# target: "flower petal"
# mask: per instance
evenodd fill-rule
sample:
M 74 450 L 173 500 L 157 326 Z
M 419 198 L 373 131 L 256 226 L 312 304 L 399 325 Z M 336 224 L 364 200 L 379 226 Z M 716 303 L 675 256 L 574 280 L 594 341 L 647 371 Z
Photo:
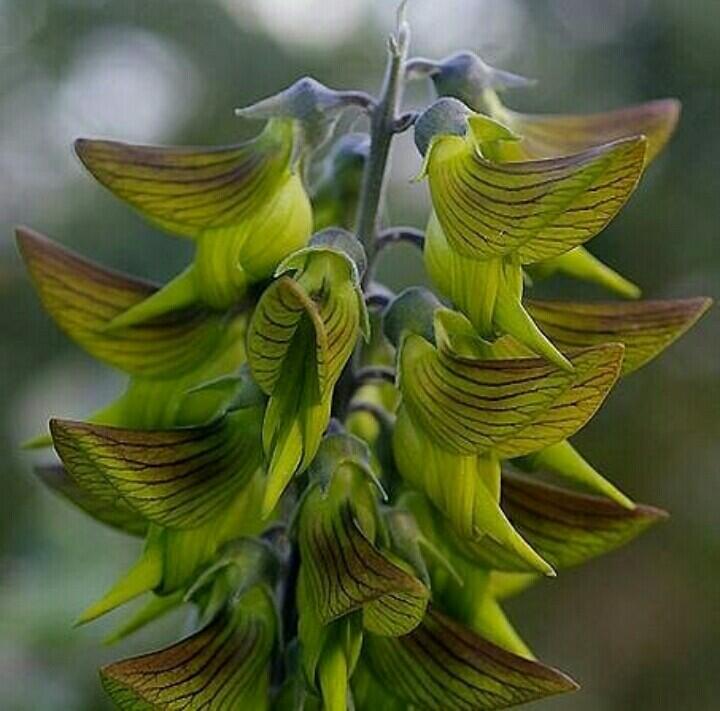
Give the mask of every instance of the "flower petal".
M 101 678 L 104 688 L 119 708 L 129 711 L 154 708 L 177 710 L 203 708 L 214 709 L 245 708 L 260 711 L 268 708 L 269 660 L 275 637 L 275 627 L 271 603 L 265 592 L 255 588 L 243 597 L 233 612 L 221 615 L 202 630 L 165 649 L 111 664 L 101 668 Z
M 633 138 L 605 145 L 571 156 L 526 162 L 492 163 L 467 146 L 469 139 L 443 135 L 434 142 L 428 163 L 429 181 L 433 204 L 451 247 L 465 256 L 480 260 L 511 256 L 521 264 L 532 263 L 560 255 L 587 241 L 603 229 L 618 212 L 632 193 L 642 173 L 645 151 L 645 139 Z
M 308 317 L 314 329 L 317 369 L 321 394 L 327 393 L 337 380 L 357 339 L 360 322 L 356 298 L 346 299 L 329 288 L 318 300 L 309 295 L 298 282 L 286 275 L 278 279 L 266 289 L 258 304 L 249 330 L 248 341 L 248 359 L 255 379 L 267 394 L 272 395 L 282 372 L 285 360 L 292 351 L 293 340 L 301 320 L 304 316 Z
M 460 357 L 445 351 L 439 352 L 421 337 L 412 335 L 405 339 L 400 356 L 400 385 L 404 399 L 413 416 L 438 444 L 453 452 L 468 454 L 490 450 L 503 459 L 538 450 L 566 438 L 582 427 L 597 410 L 617 378 L 624 348 L 616 343 L 568 353 L 574 372 L 564 371 L 540 359 L 518 358 L 503 360 L 482 360 Z
M 515 528 L 555 569 L 572 567 L 621 547 L 651 526 L 667 517 L 665 511 L 640 504 L 631 509 L 605 498 L 587 495 L 506 473 L 503 477 L 501 505 Z M 530 572 L 527 564 L 490 540 L 470 541 L 457 537 L 454 542 L 466 556 L 483 566 L 508 572 Z
M 380 635 L 395 635 L 406 634 L 419 624 L 423 617 L 430 592 L 416 577 L 399 566 L 373 544 L 362 531 L 348 501 L 338 509 L 328 502 L 323 502 L 318 489 L 310 494 L 316 501 L 303 518 L 300 528 L 300 550 L 310 596 L 321 624 L 327 624 L 357 610 L 363 609 L 363 624 L 366 629 Z
M 192 238 L 207 230 L 229 227 L 242 221 L 270 195 L 282 179 L 290 178 L 289 167 L 293 141 L 291 121 L 273 121 L 259 137 L 249 142 L 233 146 L 196 148 L 144 146 L 111 141 L 80 139 L 75 143 L 76 154 L 99 182 L 161 227 L 173 233 Z
M 51 429 L 56 448 L 72 475 L 79 481 L 87 481 L 87 468 L 95 468 L 122 501 L 149 520 L 166 527 L 177 528 L 195 528 L 211 521 L 226 508 L 262 463 L 262 451 L 260 437 L 260 412 L 250 409 L 235 412 L 207 426 L 170 430 L 143 431 L 59 420 L 52 420 Z
M 65 333 L 93 356 L 132 375 L 147 377 L 168 377 L 185 373 L 210 356 L 219 344 L 227 318 L 198 306 L 183 309 L 132 327 L 107 330 L 108 324 L 121 314 L 158 292 L 156 287 L 148 283 L 101 267 L 77 255 L 35 232 L 22 228 L 17 231 L 18 246 L 45 308 Z
M 568 677 L 552 668 L 510 653 L 494 645 L 435 610 L 430 610 L 421 626 L 408 635 L 396 638 L 369 636 L 365 643 L 364 658 L 368 660 L 372 671 L 395 694 L 414 706 L 425 709 L 442 709 L 446 711 L 465 711 L 469 709 L 500 709 L 577 689 L 577 685 Z
M 640 368 L 658 355 L 694 325 L 710 306 L 713 301 L 707 297 L 674 300 L 629 302 L 576 302 L 541 300 L 527 300 L 525 304 L 528 311 L 554 343 L 563 350 L 580 347 L 586 347 L 609 342 L 621 343 L 626 347 L 621 374 L 626 375 Z
M 141 537 L 146 534 L 148 526 L 147 521 L 115 495 L 104 496 L 90 495 L 70 477 L 64 467 L 58 463 L 35 467 L 35 473 L 48 487 L 89 515 L 102 523 L 132 535 Z
M 650 163 L 662 150 L 674 132 L 680 116 L 681 104 L 677 99 L 661 99 L 602 113 L 580 115 L 522 114 L 500 106 L 497 116 L 513 128 L 524 139 L 519 145 L 520 153 L 527 158 L 541 158 L 565 155 L 578 152 L 593 146 L 632 136 L 644 135 L 648 142 L 646 164 Z

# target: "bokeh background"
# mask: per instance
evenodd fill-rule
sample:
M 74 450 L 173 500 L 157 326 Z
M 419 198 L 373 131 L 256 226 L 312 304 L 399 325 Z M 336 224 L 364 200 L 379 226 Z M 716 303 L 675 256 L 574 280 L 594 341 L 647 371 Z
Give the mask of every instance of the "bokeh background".
M 71 139 L 85 134 L 141 142 L 221 143 L 235 141 L 253 131 L 233 117 L 232 109 L 279 89 L 307 73 L 332 86 L 376 89 L 383 69 L 385 36 L 393 22 L 393 1 L 377 0 L 0 0 L 0 462 L 0 706 L 4 711 L 58 709 L 73 711 L 106 709 L 95 670 L 103 661 L 171 640 L 183 620 L 171 620 L 110 651 L 99 642 L 118 617 L 73 631 L 72 619 L 134 558 L 137 544 L 93 523 L 43 489 L 31 474 L 31 456 L 18 450 L 19 441 L 42 430 L 48 414 L 82 417 L 119 392 L 121 377 L 95 364 L 60 334 L 42 311 L 21 268 L 12 237 L 13 224 L 27 224 L 104 263 L 147 277 L 166 279 L 188 260 L 188 244 L 160 234 L 94 184 L 71 154 Z M 671 520 L 627 549 L 530 591 L 510 604 L 513 619 L 541 658 L 571 672 L 585 687 L 579 695 L 537 704 L 536 709 L 588 711 L 661 710 L 713 711 L 720 702 L 720 320 L 717 308 L 661 359 L 622 384 L 593 423 L 577 439 L 583 452 L 633 496 L 671 510 Z M 437 58 L 462 47 L 476 50 L 491 63 L 541 80 L 537 88 L 507 97 L 519 109 L 591 111 L 668 95 L 681 97 L 685 108 L 679 132 L 621 216 L 593 244 L 594 252 L 639 283 L 649 297 L 720 294 L 720 2 L 712 0 L 410 0 L 415 53 Z M 420 165 L 408 138 L 403 136 L 396 153 L 387 219 L 420 225 L 426 208 L 424 189 L 407 182 Z M 423 279 L 419 256 L 398 247 L 382 268 L 387 280 L 396 288 Z M 557 283 L 540 293 L 600 295 L 576 284 Z M 407 94 L 410 105 L 428 100 L 429 87 L 416 86 Z

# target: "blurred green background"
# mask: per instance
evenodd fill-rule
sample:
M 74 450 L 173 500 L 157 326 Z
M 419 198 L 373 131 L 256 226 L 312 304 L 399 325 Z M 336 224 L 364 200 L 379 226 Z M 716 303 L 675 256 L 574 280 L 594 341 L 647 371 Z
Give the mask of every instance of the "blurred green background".
M 253 131 L 233 117 L 232 109 L 281 88 L 306 73 L 332 86 L 376 90 L 383 69 L 385 36 L 393 21 L 393 1 L 377 0 L 0 0 L 0 390 L 0 445 L 3 465 L 0 511 L 0 709 L 61 709 L 71 711 L 107 708 L 94 669 L 104 661 L 171 640 L 184 623 L 176 617 L 109 651 L 99 640 L 124 615 L 73 631 L 72 619 L 133 559 L 137 544 L 91 522 L 41 487 L 31 474 L 31 458 L 17 443 L 43 429 L 48 414 L 82 417 L 112 397 L 122 385 L 120 377 L 95 364 L 61 335 L 43 312 L 23 272 L 13 244 L 12 226 L 23 222 L 104 263 L 161 280 L 175 273 L 188 257 L 188 244 L 160 234 L 94 184 L 71 154 L 71 140 L 83 134 L 140 142 L 222 143 L 235 141 Z M 614 711 L 633 709 L 712 711 L 720 698 L 720 480 L 720 313 L 717 308 L 661 359 L 625 382 L 576 442 L 592 461 L 637 499 L 670 509 L 671 520 L 630 547 L 528 592 L 509 606 L 515 622 L 541 658 L 572 673 L 585 687 L 578 695 L 535 705 L 539 710 Z M 685 109 L 678 134 L 619 218 L 593 242 L 593 251 L 644 287 L 646 297 L 720 294 L 720 2 L 714 0 L 410 0 L 415 53 L 436 58 L 461 48 L 475 49 L 491 63 L 541 80 L 537 88 L 508 96 L 512 108 L 590 111 L 667 95 L 681 97 Z M 426 212 L 425 187 L 408 184 L 420 164 L 407 135 L 398 142 L 387 219 L 420 225 Z M 389 255 L 381 271 L 395 288 L 423 278 L 419 256 L 400 247 Z M 557 282 L 540 293 L 601 295 L 576 284 Z M 407 95 L 411 105 L 428 99 L 428 87 L 416 86 Z

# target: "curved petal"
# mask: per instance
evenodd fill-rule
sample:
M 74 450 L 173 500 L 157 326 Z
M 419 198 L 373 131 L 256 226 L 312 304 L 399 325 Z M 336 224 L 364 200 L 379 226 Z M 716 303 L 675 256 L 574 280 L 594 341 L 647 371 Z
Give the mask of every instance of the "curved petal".
M 108 330 L 107 326 L 120 315 L 159 292 L 154 285 L 104 268 L 77 255 L 35 232 L 22 228 L 17 231 L 18 246 L 45 308 L 65 333 L 94 357 L 129 374 L 145 377 L 171 377 L 187 372 L 211 355 L 221 341 L 223 326 L 228 319 L 199 306 L 188 307 L 135 326 Z
M 290 176 L 290 161 L 293 142 L 293 129 L 290 121 L 274 121 L 254 140 L 234 146 L 197 148 L 142 146 L 111 141 L 80 139 L 75 143 L 75 150 L 81 161 L 99 182 L 161 227 L 177 234 L 194 238 L 204 231 L 232 226 L 242 221 L 267 198 L 282 180 Z
M 397 638 L 369 636 L 365 643 L 364 656 L 376 676 L 397 695 L 408 703 L 424 709 L 442 709 L 446 711 L 466 711 L 470 709 L 500 709 L 577 689 L 577 685 L 568 677 L 556 670 L 536 662 L 512 654 L 494 645 L 435 610 L 431 610 L 418 628 L 408 635 Z
M 267 288 L 257 306 L 248 334 L 248 360 L 255 379 L 267 394 L 272 395 L 283 370 L 286 359 L 291 352 L 295 357 L 294 339 L 303 318 L 308 318 L 314 330 L 315 354 L 320 394 L 325 394 L 335 384 L 354 346 L 360 326 L 359 312 L 354 294 L 351 299 L 343 298 L 346 294 L 337 294 L 330 288 L 318 298 L 313 298 L 296 280 L 283 275 Z
M 270 707 L 268 696 L 270 657 L 275 637 L 274 613 L 268 595 L 257 588 L 244 595 L 233 612 L 221 615 L 202 630 L 165 649 L 107 665 L 100 672 L 103 686 L 119 708 L 129 711 L 154 708 L 177 710 L 195 708 L 221 709 L 244 708 L 261 711 Z
M 653 525 L 667 517 L 665 511 L 639 504 L 630 509 L 605 498 L 586 495 L 506 473 L 503 478 L 501 506 L 516 529 L 543 557 L 556 568 L 572 567 L 621 547 Z M 497 546 L 491 540 L 471 541 L 456 537 L 454 543 L 465 556 L 484 567 L 510 572 L 530 572 L 529 566 L 517 556 L 508 554 L 508 549 Z
M 557 346 L 564 350 L 580 347 L 587 347 L 609 342 L 623 343 L 625 351 L 621 374 L 626 375 L 640 368 L 661 353 L 695 324 L 711 305 L 711 298 L 698 298 L 658 301 L 622 302 L 576 302 L 541 300 L 527 300 L 525 304 L 528 311 Z
M 66 466 L 80 480 L 86 479 L 85 467 L 94 467 L 126 504 L 152 522 L 171 528 L 195 528 L 211 521 L 228 506 L 239 490 L 243 488 L 262 463 L 260 432 L 261 412 L 255 409 L 237 411 L 207 426 L 170 430 L 144 431 L 57 420 L 52 420 L 51 429 L 55 445 Z
M 67 472 L 62 465 L 56 464 L 35 467 L 35 472 L 45 485 L 86 513 L 100 522 L 134 536 L 143 537 L 147 532 L 148 522 L 115 495 L 111 494 L 106 497 L 88 494 Z
M 665 146 L 676 129 L 682 106 L 677 99 L 660 99 L 601 113 L 587 114 L 523 114 L 500 106 L 494 113 L 516 131 L 524 139 L 518 146 L 520 153 L 527 158 L 542 158 L 565 155 L 626 137 L 644 135 L 648 142 L 646 165 L 655 159 Z
M 413 416 L 438 444 L 452 452 L 467 454 L 491 451 L 503 459 L 534 451 L 564 439 L 580 429 L 597 410 L 617 378 L 622 360 L 622 345 L 609 344 L 568 354 L 574 369 L 571 373 L 537 359 L 480 360 L 460 357 L 444 351 L 439 352 L 421 337 L 412 335 L 405 339 L 400 356 L 400 386 L 404 399 Z
M 618 212 L 632 193 L 642 173 L 645 151 L 645 139 L 633 138 L 595 148 L 571 156 L 534 161 L 503 163 L 491 163 L 472 148 L 471 139 L 445 136 L 435 139 L 428 161 L 428 175 L 433 204 L 451 247 L 463 255 L 480 260 L 510 256 L 520 264 L 529 264 L 560 255 L 587 241 L 603 229 Z
M 419 624 L 423 617 L 430 592 L 416 577 L 394 562 L 367 537 L 354 515 L 350 502 L 346 502 L 338 508 L 329 502 L 323 502 L 321 493 L 318 489 L 309 496 L 316 500 L 304 502 L 305 514 L 301 520 L 299 541 L 302 562 L 312 603 L 316 608 L 319 621 L 323 626 L 356 610 L 362 610 L 364 628 L 380 635 L 397 635 L 406 634 Z

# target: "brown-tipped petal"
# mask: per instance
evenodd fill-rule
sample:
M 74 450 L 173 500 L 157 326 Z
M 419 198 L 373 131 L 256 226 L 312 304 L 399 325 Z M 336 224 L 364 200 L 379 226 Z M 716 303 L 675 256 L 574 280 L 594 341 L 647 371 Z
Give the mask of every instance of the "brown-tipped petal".
M 262 451 L 259 432 L 261 413 L 250 409 L 237 411 L 209 425 L 171 430 L 143 431 L 76 422 L 56 420 L 52 422 L 52 433 L 59 454 L 72 476 L 80 483 L 88 479 L 87 471 L 93 471 L 92 477 L 102 477 L 108 486 L 116 491 L 120 500 L 149 520 L 166 527 L 179 528 L 195 528 L 212 520 L 223 511 L 261 465 Z
M 107 269 L 79 256 L 47 238 L 26 228 L 18 228 L 16 235 L 19 249 L 45 308 L 65 333 L 93 356 L 129 374 L 145 377 L 167 377 L 187 372 L 210 355 L 219 343 L 225 318 L 199 306 L 185 308 L 141 324 L 108 331 L 108 325 L 125 312 L 157 293 L 157 287 L 147 282 Z
M 431 610 L 421 625 L 409 635 L 397 638 L 387 638 L 370 635 L 365 642 L 364 652 L 374 675 L 407 703 L 422 709 L 441 709 L 445 711 L 457 711 L 501 709 L 577 689 L 577 684 L 568 677 L 555 669 L 510 653 L 490 643 L 437 611 Z
M 564 350 L 611 342 L 622 343 L 626 349 L 621 374 L 626 375 L 643 366 L 662 352 L 694 325 L 697 320 L 707 311 L 713 301 L 709 298 L 699 297 L 689 299 L 640 301 L 636 302 L 576 302 L 541 300 L 526 300 L 525 305 L 532 317 L 557 346 Z
M 35 472 L 45 485 L 86 513 L 100 522 L 134 536 L 145 536 L 149 523 L 140 515 L 129 507 L 117 496 L 105 497 L 91 495 L 78 485 L 76 481 L 71 478 L 63 466 L 58 463 L 35 467 Z
M 528 158 L 543 158 L 570 154 L 598 145 L 630 136 L 644 135 L 648 142 L 646 165 L 655 159 L 665 146 L 675 130 L 680 116 L 681 104 L 676 98 L 655 100 L 602 113 L 579 115 L 523 114 L 502 108 L 502 116 L 524 140 L 519 145 L 520 152 Z
M 275 632 L 269 600 L 257 606 L 244 605 L 242 600 L 235 611 L 222 614 L 205 628 L 181 641 L 159 651 L 113 663 L 102 668 L 100 673 L 103 686 L 119 708 L 134 711 L 145 709 L 218 709 L 244 709 L 255 711 L 263 711 L 268 708 L 269 658 L 274 642 Z M 246 595 L 255 597 L 266 594 L 256 589 Z

